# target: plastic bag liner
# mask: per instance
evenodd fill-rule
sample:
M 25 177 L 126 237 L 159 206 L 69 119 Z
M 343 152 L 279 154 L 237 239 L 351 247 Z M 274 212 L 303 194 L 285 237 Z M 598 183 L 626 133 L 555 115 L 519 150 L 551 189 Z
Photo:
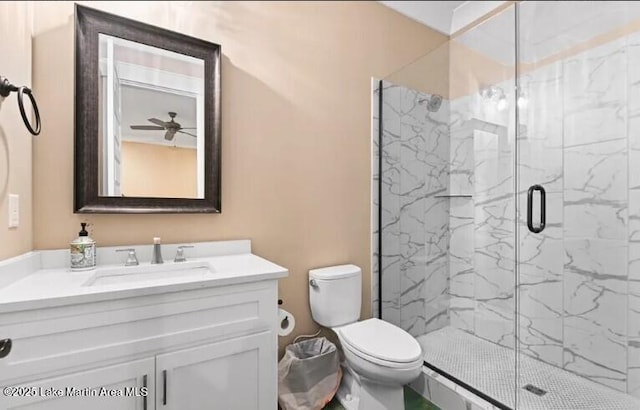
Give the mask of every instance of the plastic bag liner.
M 279 387 L 278 395 L 279 403 L 283 410 L 320 410 L 333 398 L 340 384 L 342 373 L 340 368 L 338 351 L 335 345 L 325 338 L 321 337 L 292 344 L 286 347 L 285 354 L 278 366 Z

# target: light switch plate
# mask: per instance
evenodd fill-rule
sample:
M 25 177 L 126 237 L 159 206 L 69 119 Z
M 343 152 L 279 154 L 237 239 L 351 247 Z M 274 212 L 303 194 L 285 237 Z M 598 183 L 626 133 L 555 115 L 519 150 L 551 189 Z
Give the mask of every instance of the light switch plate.
M 9 201 L 8 212 L 9 213 L 8 218 L 8 228 L 17 228 L 19 225 L 19 196 L 15 194 L 9 194 L 8 197 Z

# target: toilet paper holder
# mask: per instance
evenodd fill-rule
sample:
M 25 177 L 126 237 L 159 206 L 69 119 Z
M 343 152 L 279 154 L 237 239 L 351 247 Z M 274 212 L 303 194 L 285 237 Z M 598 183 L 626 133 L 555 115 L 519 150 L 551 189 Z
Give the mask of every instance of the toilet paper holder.
M 282 299 L 278 299 L 278 306 L 281 306 L 283 304 L 283 300 Z M 285 321 L 289 322 L 288 321 L 288 316 L 285 316 L 283 323 Z

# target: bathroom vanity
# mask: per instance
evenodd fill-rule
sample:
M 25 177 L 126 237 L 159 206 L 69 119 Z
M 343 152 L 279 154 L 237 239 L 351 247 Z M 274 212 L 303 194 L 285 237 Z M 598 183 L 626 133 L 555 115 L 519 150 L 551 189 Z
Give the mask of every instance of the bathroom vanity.
M 0 322 L 0 340 L 10 339 L 10 352 L 0 359 L 0 409 L 206 409 L 276 409 L 277 398 L 277 279 L 287 276 L 287 270 L 251 253 L 251 241 L 229 241 L 197 244 L 189 253 L 186 262 L 172 262 L 177 245 L 164 245 L 166 264 L 148 265 L 151 246 L 134 247 L 140 260 L 140 266 L 124 267 L 125 254 L 115 252 L 116 248 L 98 248 L 98 269 L 73 273 L 67 267 L 68 251 L 49 251 L 35 252 L 2 262 L 0 268 Z

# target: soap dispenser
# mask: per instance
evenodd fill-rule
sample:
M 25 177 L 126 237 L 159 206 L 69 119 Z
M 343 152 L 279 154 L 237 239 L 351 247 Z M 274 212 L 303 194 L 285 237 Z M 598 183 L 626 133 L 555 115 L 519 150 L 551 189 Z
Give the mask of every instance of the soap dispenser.
M 86 270 L 95 268 L 96 264 L 96 243 L 88 234 L 86 230 L 87 223 L 84 222 L 80 224 L 82 228 L 77 238 L 70 243 L 70 250 L 71 270 Z

